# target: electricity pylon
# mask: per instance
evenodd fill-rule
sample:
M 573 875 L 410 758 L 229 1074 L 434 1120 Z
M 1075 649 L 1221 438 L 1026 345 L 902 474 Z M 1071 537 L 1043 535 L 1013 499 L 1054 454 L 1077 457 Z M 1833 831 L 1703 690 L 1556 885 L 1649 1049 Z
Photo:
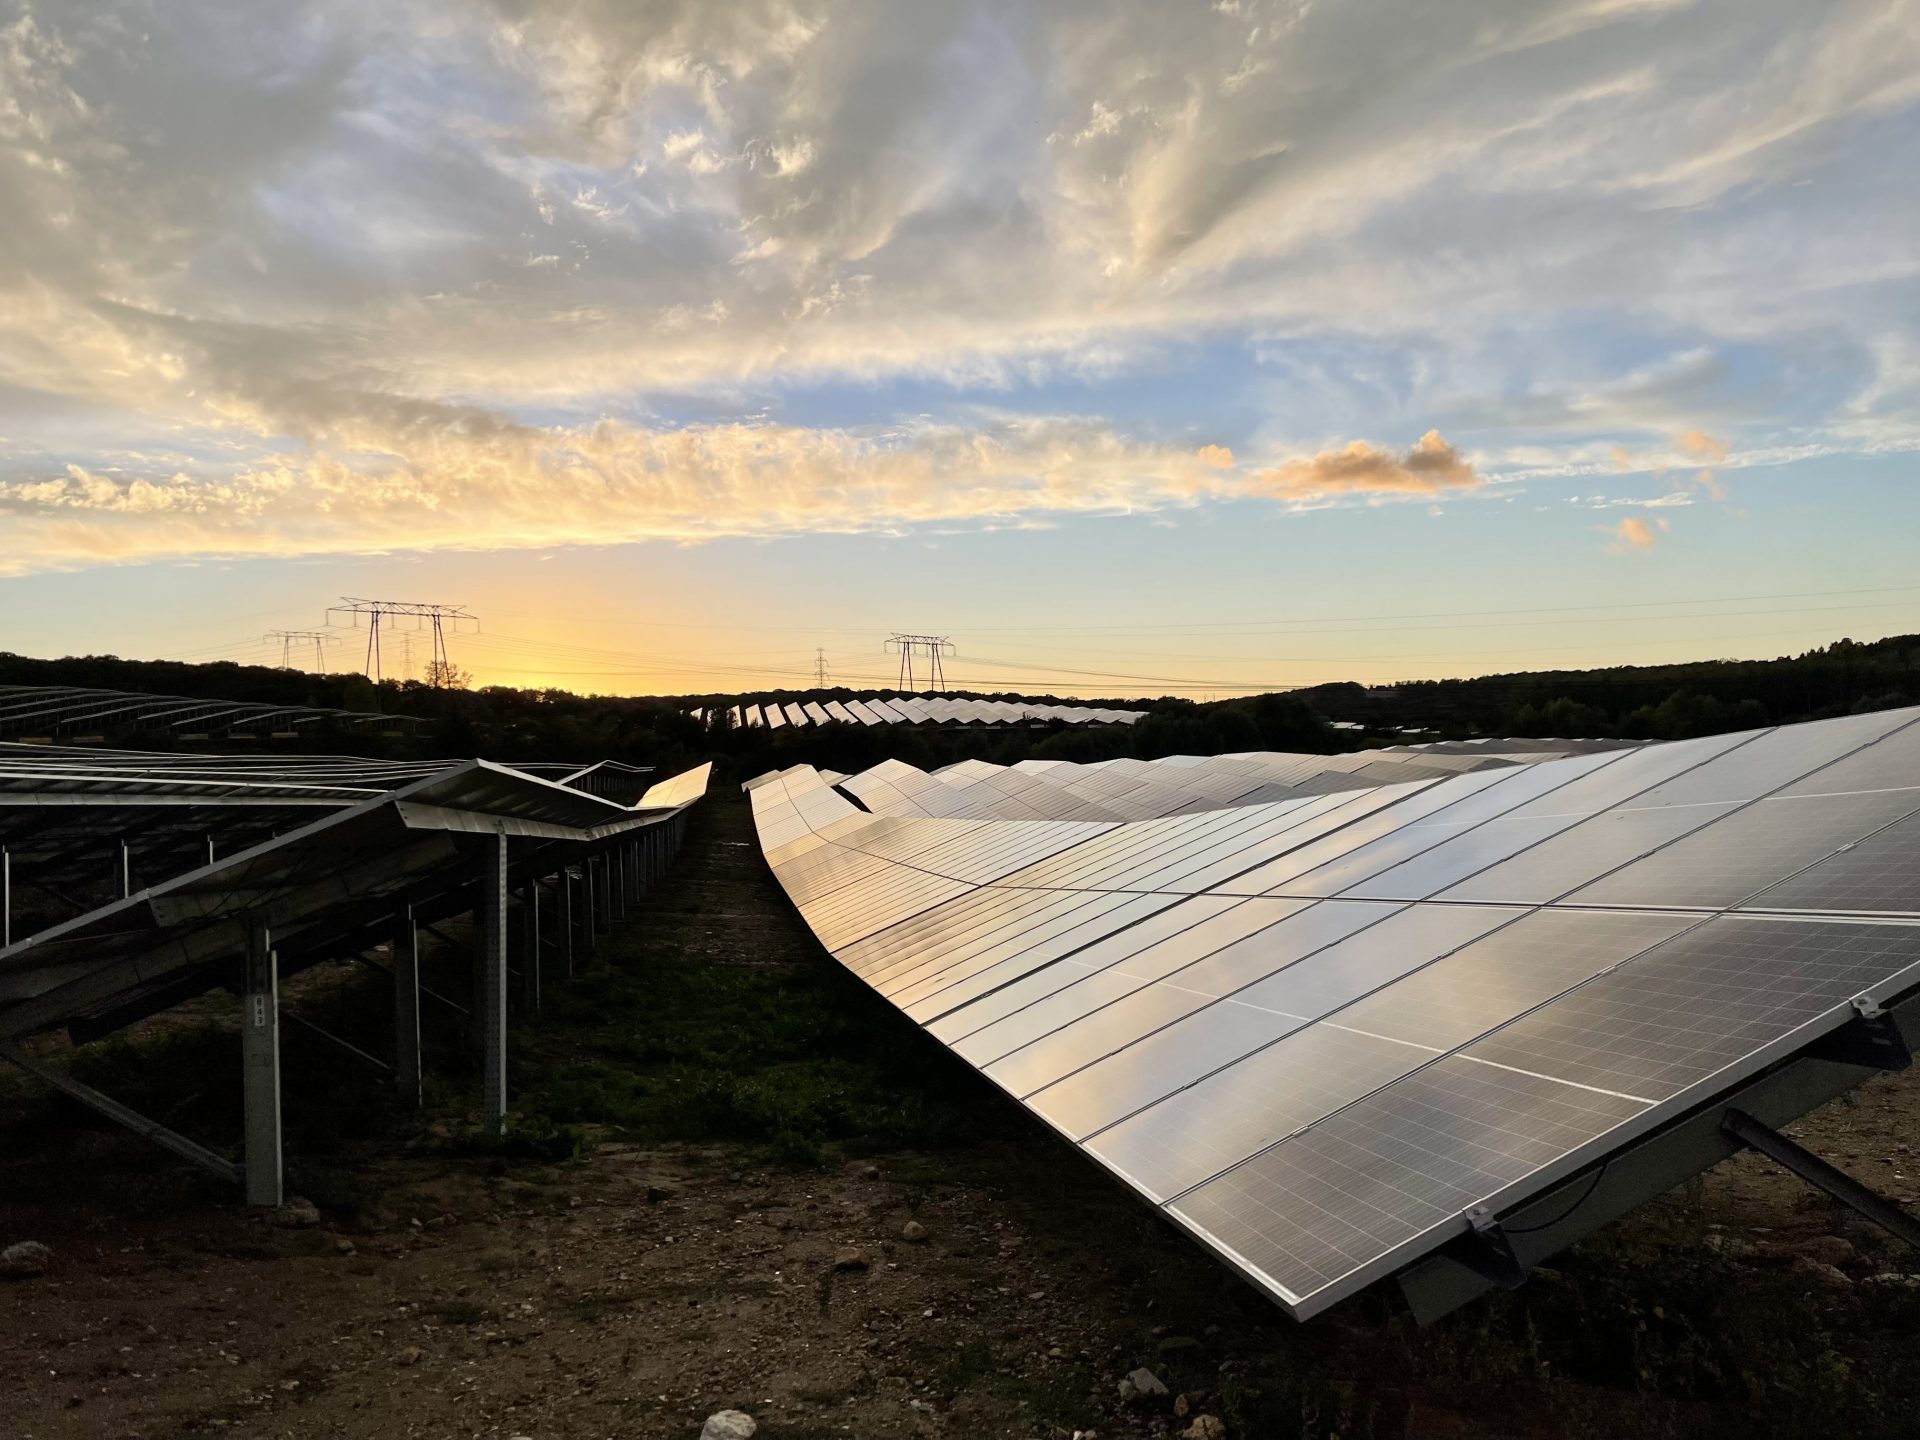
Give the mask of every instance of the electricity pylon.
M 297 646 L 303 649 L 310 643 L 313 648 L 314 674 L 325 673 L 324 646 L 335 641 L 338 637 L 323 631 L 295 630 L 277 630 L 268 632 L 263 638 L 266 644 L 278 640 L 281 645 L 280 669 L 295 669 L 294 651 Z
M 413 620 L 412 630 L 431 629 L 433 657 L 428 670 L 434 684 L 438 686 L 451 667 L 445 637 L 449 621 L 457 631 L 461 621 L 471 622 L 477 634 L 480 621 L 462 605 L 433 602 L 411 602 L 344 597 L 341 604 L 328 609 L 329 624 L 336 613 L 351 616 L 356 629 L 362 616 L 367 618 L 368 642 L 366 654 L 366 675 L 377 683 L 381 678 L 381 634 L 383 621 Z
M 944 690 L 942 656 L 954 654 L 954 644 L 946 636 L 914 635 L 895 633 L 885 643 L 883 649 L 896 650 L 900 657 L 899 689 L 910 692 L 916 689 L 914 658 L 917 654 L 925 657 L 929 690 Z

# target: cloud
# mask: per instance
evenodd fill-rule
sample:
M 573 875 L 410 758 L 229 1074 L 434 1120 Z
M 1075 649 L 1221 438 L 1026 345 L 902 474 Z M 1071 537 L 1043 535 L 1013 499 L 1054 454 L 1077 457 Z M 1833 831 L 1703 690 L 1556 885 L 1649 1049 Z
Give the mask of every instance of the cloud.
M 312 390 L 276 399 L 273 428 L 297 430 L 307 445 L 294 454 L 255 445 L 250 459 L 212 475 L 67 466 L 61 473 L 0 481 L 0 523 L 17 541 L 0 560 L 0 575 L 201 555 L 245 556 L 542 547 L 815 534 L 900 533 L 920 526 L 961 524 L 994 530 L 1045 528 L 1061 515 L 1171 512 L 1210 502 L 1267 500 L 1302 506 L 1334 499 L 1426 496 L 1480 484 L 1467 463 L 1435 433 L 1398 455 L 1362 442 L 1243 475 L 1226 446 L 1183 447 L 1128 436 L 1104 420 L 1067 416 L 1018 416 L 967 425 L 922 420 L 881 428 L 823 428 L 759 421 L 661 427 L 606 420 L 575 426 L 532 427 L 481 409 Z M 257 399 L 238 389 L 220 402 L 234 416 L 249 414 Z
M 1254 492 L 1278 498 L 1304 500 L 1346 495 L 1426 495 L 1477 488 L 1483 483 L 1472 467 L 1437 431 L 1429 431 L 1407 451 L 1398 455 L 1363 441 L 1355 441 L 1340 449 L 1322 451 L 1312 457 L 1292 459 L 1258 474 L 1253 483 Z
M 868 524 L 845 496 L 796 497 L 805 483 L 872 499 L 878 526 L 961 515 L 1265 495 L 1292 504 L 1460 493 L 1516 472 L 1679 457 L 1704 489 L 1753 456 L 1871 453 L 1920 443 L 1912 251 L 1920 194 L 1885 182 L 1884 155 L 1913 148 L 1920 98 L 1917 0 L 1707 7 L 1636 0 L 1467 1 L 1462 8 L 1230 3 L 1203 10 L 1085 0 L 1031 7 L 840 5 L 814 0 L 507 0 L 160 8 L 129 0 L 83 6 L 0 3 L 0 460 L 13 565 L 42 543 L 53 557 L 350 547 L 356 509 L 370 546 L 509 543 L 521 522 L 587 538 Z M 1181 455 L 1096 418 L 1070 443 L 1057 416 L 1061 378 L 1138 434 L 1218 434 L 1223 443 Z M 791 476 L 739 479 L 748 444 L 714 416 L 772 414 Z M 903 479 L 943 444 L 983 456 L 943 502 Z M 1380 435 L 1436 432 L 1403 454 L 1365 442 L 1294 459 L 1295 436 Z M 1033 485 L 1060 443 L 1085 473 Z M 683 499 L 707 486 L 720 497 L 708 527 Z M 165 466 L 123 465 L 122 450 L 178 451 Z M 982 391 L 1006 424 L 976 422 Z
M 1725 463 L 1730 449 L 1726 443 L 1696 429 L 1683 431 L 1677 438 L 1677 444 L 1683 454 L 1696 463 L 1711 465 Z
M 891 532 L 937 522 L 972 522 L 1000 528 L 1038 528 L 1054 515 L 1152 510 L 1191 505 L 1224 490 L 1215 462 L 1186 450 L 1129 440 L 1098 421 L 1025 417 L 975 429 L 926 423 L 874 432 L 735 422 L 659 429 L 608 421 L 572 428 L 531 428 L 468 410 L 380 408 L 309 417 L 328 445 L 297 456 L 261 456 L 221 479 L 105 475 L 74 466 L 57 476 L 0 484 L 0 521 L 17 541 L 0 561 L 0 573 L 196 555 L 280 555 L 447 548 L 474 549 L 827 533 Z
M 1613 542 L 1610 548 L 1616 553 L 1626 553 L 1649 550 L 1655 547 L 1671 526 L 1665 518 L 1649 520 L 1638 517 L 1626 517 L 1607 531 Z
M 1688 506 L 1693 503 L 1691 494 L 1685 491 L 1674 491 L 1663 495 L 1652 497 L 1568 497 L 1568 503 L 1584 505 L 1589 508 L 1667 508 Z

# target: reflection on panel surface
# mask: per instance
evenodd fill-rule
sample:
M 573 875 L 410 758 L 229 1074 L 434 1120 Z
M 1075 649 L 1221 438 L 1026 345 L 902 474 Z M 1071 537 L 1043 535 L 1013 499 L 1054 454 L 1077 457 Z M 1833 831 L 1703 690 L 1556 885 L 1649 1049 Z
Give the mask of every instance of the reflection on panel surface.
M 1469 1207 L 1511 1208 L 1846 1022 L 1857 996 L 1890 1000 L 1920 980 L 1920 725 L 1910 710 L 1660 745 L 1524 742 L 1464 752 L 1407 746 L 1343 756 L 1246 755 L 1002 766 L 969 760 L 932 774 L 892 761 L 831 786 L 807 766 L 758 779 L 749 788 L 768 863 L 836 958 L 1041 1119 L 1175 1218 L 1297 1315 L 1307 1316 L 1462 1234 Z

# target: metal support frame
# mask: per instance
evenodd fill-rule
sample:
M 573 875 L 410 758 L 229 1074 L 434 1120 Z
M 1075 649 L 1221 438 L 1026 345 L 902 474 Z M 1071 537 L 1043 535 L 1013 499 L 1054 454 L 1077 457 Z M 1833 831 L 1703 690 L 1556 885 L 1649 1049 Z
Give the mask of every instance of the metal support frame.
M 0 1042 L 0 1056 L 22 1070 L 160 1147 L 206 1170 L 227 1183 L 240 1184 L 244 1175 L 241 1167 L 65 1073 L 41 1062 L 10 1043 Z
M 508 840 L 504 832 L 491 838 L 486 860 L 483 908 L 484 943 L 480 952 L 481 981 L 480 1008 L 483 1022 L 480 1026 L 483 1120 L 490 1133 L 499 1134 L 504 1129 L 507 1099 L 506 1082 Z
M 282 1017 L 279 1000 L 280 959 L 264 916 L 246 920 L 239 976 L 244 1124 L 244 1163 L 236 1164 L 4 1042 L 0 1056 L 141 1136 L 244 1190 L 249 1206 L 276 1207 L 284 1202 L 284 1154 L 281 1106 L 281 1020 L 317 1035 L 346 1053 L 392 1075 L 404 1104 L 418 1105 L 422 1099 L 421 1001 L 431 998 L 460 1013 L 464 1007 L 420 983 L 421 932 L 440 933 L 412 904 L 387 902 L 386 916 L 371 909 L 355 942 L 345 949 L 351 958 L 391 974 L 395 988 L 393 1065 L 290 1011 Z M 571 978 L 577 945 L 596 948 L 598 933 L 630 910 L 672 859 L 684 832 L 684 818 L 677 816 L 558 869 L 549 876 L 526 875 L 521 898 L 527 961 L 522 973 L 528 1005 L 538 1007 L 545 975 L 543 945 L 562 951 Z M 473 946 L 476 991 L 470 1016 L 481 1063 L 483 1112 L 488 1129 L 498 1135 L 506 1117 L 506 1039 L 510 878 L 508 836 L 490 835 L 478 890 L 483 943 Z M 0 846 L 0 940 L 10 938 L 11 854 Z M 549 938 L 541 933 L 540 888 L 550 879 L 558 909 Z M 381 965 L 365 953 L 384 928 L 391 938 L 392 965 Z M 303 939 L 290 954 L 293 970 L 312 962 L 313 946 Z M 122 887 L 130 889 L 130 847 L 122 843 Z
M 278 1207 L 283 1201 L 283 1163 L 280 1094 L 280 1050 L 277 964 L 268 927 L 258 920 L 249 926 L 244 965 L 241 1020 L 245 1125 L 244 1178 L 247 1204 L 259 1207 Z
M 395 932 L 391 948 L 395 989 L 394 1018 L 395 1022 L 394 1071 L 396 1089 L 402 1104 L 417 1109 L 423 1099 L 420 1011 L 421 986 L 419 980 L 419 938 L 412 905 L 402 904 L 395 917 Z
M 1776 1162 L 1811 1185 L 1844 1204 L 1909 1245 L 1920 1249 L 1920 1221 L 1905 1209 L 1742 1110 L 1729 1107 L 1721 1124 L 1726 1132 Z

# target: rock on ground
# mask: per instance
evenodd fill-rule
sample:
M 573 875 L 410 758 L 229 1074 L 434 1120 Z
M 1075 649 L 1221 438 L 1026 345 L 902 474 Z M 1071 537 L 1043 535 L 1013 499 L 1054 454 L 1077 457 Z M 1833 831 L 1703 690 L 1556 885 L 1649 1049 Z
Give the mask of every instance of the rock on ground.
M 274 1214 L 273 1221 L 275 1225 L 287 1228 L 308 1228 L 318 1226 L 321 1221 L 321 1215 L 316 1205 L 311 1201 L 302 1197 L 295 1196 L 287 1198 Z
M 31 1278 L 45 1274 L 52 1257 L 52 1250 L 44 1244 L 36 1241 L 22 1241 L 0 1250 L 0 1275 L 9 1278 Z
M 1143 1396 L 1166 1396 L 1170 1393 L 1167 1386 L 1148 1368 L 1141 1367 L 1129 1373 L 1126 1379 L 1131 1383 L 1136 1394 Z
M 1825 1288 L 1840 1289 L 1850 1286 L 1852 1281 L 1845 1273 L 1831 1265 L 1802 1256 L 1796 1256 L 1788 1268 L 1791 1274 L 1798 1276 L 1811 1283 Z
M 1182 1433 L 1183 1440 L 1224 1440 L 1228 1433 L 1225 1424 L 1219 1418 L 1209 1414 L 1200 1414 Z
M 730 1409 L 717 1412 L 707 1418 L 700 1433 L 700 1440 L 749 1440 L 757 1431 L 757 1422 L 745 1412 Z

